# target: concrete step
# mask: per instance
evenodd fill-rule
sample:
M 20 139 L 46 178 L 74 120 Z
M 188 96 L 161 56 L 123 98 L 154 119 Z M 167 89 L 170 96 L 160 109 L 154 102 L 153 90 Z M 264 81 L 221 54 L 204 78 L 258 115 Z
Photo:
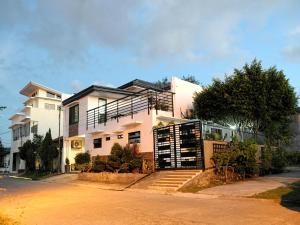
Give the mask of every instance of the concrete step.
M 176 188 L 180 185 L 172 184 L 152 184 L 151 187 L 172 187 Z
M 161 180 L 154 183 L 157 184 L 177 184 L 177 185 L 181 184 L 185 182 L 185 180 L 181 181 L 169 181 Z
M 175 174 L 173 175 L 167 175 L 163 178 L 172 178 L 187 179 L 191 178 L 196 174 L 192 175 L 179 175 Z

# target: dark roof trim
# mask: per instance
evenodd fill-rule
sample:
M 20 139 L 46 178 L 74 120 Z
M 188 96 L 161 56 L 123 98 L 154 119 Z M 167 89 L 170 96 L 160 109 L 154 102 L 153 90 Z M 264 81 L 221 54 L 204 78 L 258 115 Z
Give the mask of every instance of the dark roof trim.
M 130 95 L 134 93 L 132 92 L 116 88 L 114 88 L 106 87 L 102 86 L 93 85 L 81 91 L 66 99 L 62 102 L 63 106 L 64 106 L 73 102 L 81 98 L 86 96 L 94 91 L 102 91 L 119 94 Z
M 119 89 L 123 89 L 133 86 L 138 86 L 143 88 L 147 88 L 158 89 L 155 84 L 150 82 L 138 79 L 136 79 L 134 80 L 129 82 L 123 85 L 118 87 Z

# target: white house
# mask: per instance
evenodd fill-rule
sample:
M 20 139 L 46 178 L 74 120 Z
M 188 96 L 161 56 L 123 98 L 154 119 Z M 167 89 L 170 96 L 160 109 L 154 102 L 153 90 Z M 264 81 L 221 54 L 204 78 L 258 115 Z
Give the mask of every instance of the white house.
M 180 79 L 172 76 L 169 88 L 163 90 L 148 82 L 140 80 L 134 80 L 117 88 L 113 88 L 93 85 L 85 89 L 63 101 L 64 115 L 64 138 L 63 163 L 67 157 L 73 165 L 75 156 L 79 153 L 88 151 L 93 156 L 99 155 L 104 156 L 109 155 L 113 144 L 117 142 L 123 146 L 133 143 L 138 143 L 140 152 L 146 157 L 153 158 L 153 147 L 154 143 L 153 136 L 153 127 L 162 122 L 166 124 L 170 122 L 177 123 L 188 121 L 185 117 L 192 109 L 194 93 L 203 90 L 200 86 Z M 61 169 L 64 170 L 64 164 Z
M 50 127 L 53 139 L 58 137 L 63 134 L 63 128 L 62 124 L 63 120 L 63 116 L 61 112 L 61 101 L 71 96 L 34 82 L 29 82 L 19 93 L 23 95 L 27 97 L 27 98 L 22 109 L 10 117 L 12 134 L 10 157 L 10 165 L 9 172 L 16 173 L 25 169 L 25 161 L 21 160 L 19 154 L 19 147 L 28 140 L 33 138 L 34 134 L 42 135 L 44 136 Z M 59 122 L 59 116 L 61 113 L 61 121 Z M 60 131 L 59 126 L 60 122 L 61 122 Z

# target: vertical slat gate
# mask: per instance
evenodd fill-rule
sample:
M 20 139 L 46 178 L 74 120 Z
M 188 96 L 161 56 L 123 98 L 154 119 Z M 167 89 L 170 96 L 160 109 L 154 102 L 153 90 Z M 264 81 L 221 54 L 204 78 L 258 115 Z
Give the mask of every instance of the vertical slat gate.
M 154 143 L 155 167 L 157 169 L 196 169 L 200 169 L 204 168 L 203 147 L 203 142 L 202 138 L 201 125 L 200 121 L 195 121 L 186 123 L 173 125 L 154 129 L 153 133 Z

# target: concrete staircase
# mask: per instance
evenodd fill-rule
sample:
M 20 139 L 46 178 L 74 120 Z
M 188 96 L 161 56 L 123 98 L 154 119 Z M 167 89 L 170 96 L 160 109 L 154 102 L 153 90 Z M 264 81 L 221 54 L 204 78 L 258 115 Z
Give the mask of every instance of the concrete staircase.
M 152 189 L 166 191 L 176 191 L 189 181 L 198 175 L 203 171 L 201 170 L 174 170 L 170 171 L 163 171 L 158 173 L 161 173 L 161 177 L 158 179 L 154 180 L 154 181 L 150 186 L 149 184 L 149 189 Z

